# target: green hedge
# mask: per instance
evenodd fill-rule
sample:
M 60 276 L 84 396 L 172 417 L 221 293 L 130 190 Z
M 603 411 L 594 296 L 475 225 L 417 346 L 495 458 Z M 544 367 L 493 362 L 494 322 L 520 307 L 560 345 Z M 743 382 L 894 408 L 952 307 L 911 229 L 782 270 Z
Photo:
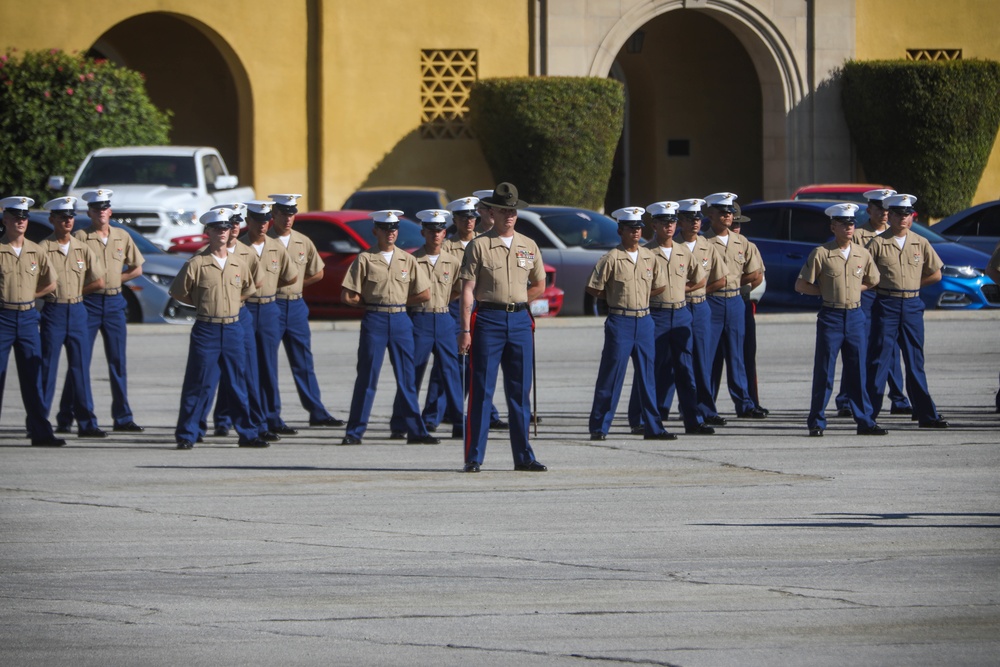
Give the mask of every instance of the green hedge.
M 986 165 L 1000 126 L 1000 63 L 992 61 L 961 60 L 951 61 L 848 61 L 841 70 L 842 100 L 848 126 L 867 177 L 870 181 L 888 184 L 898 190 L 918 197 L 916 207 L 923 218 L 940 218 L 969 207 Z
M 518 188 L 521 198 L 533 204 L 548 203 L 599 209 L 603 204 L 624 119 L 624 88 L 619 82 L 604 78 L 560 77 L 486 79 L 479 81 L 472 89 L 469 101 L 471 127 L 478 139 L 495 181 L 513 183 Z
M 19 55 L 13 49 L 0 56 L 0 156 L 0 196 L 23 195 L 32 197 L 38 206 L 56 195 L 45 188 L 48 176 L 59 173 L 70 179 L 88 152 L 99 147 L 134 145 L 160 145 L 168 143 L 169 113 L 158 110 L 147 97 L 143 75 L 110 63 L 52 49 L 48 51 L 30 51 Z

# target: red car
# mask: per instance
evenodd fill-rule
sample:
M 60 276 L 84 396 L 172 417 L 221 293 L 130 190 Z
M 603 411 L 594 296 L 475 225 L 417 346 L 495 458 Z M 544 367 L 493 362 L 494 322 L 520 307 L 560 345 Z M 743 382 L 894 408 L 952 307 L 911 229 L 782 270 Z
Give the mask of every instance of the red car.
M 849 183 L 845 184 L 831 184 L 809 185 L 801 187 L 794 192 L 791 199 L 796 200 L 804 200 L 813 199 L 849 201 L 863 205 L 867 205 L 867 201 L 862 194 L 870 190 L 889 188 L 887 185 L 869 184 Z

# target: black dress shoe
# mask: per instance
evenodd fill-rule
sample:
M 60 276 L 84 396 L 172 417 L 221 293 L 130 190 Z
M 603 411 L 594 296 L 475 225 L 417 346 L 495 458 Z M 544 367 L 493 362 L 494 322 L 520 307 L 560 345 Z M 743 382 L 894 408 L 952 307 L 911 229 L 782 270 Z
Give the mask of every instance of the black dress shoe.
M 348 435 L 343 438 L 340 444 L 343 445 L 358 445 L 362 444 L 362 440 L 356 437 Z
M 695 427 L 685 429 L 685 434 L 692 435 L 710 435 L 715 434 L 715 429 L 707 424 L 703 423 Z
M 43 447 L 59 447 L 63 446 L 67 443 L 64 439 L 58 438 L 53 435 L 48 437 L 32 439 L 31 444 L 32 446 Z
M 770 413 L 770 411 L 768 409 L 761 406 L 758 406 L 758 409 L 764 413 L 765 415 L 769 415 Z
M 228 437 L 229 433 L 229 429 L 225 427 L 215 427 L 213 434 L 214 437 Z
M 645 432 L 645 428 L 642 424 L 637 426 L 630 426 L 630 433 L 633 435 L 643 435 Z
M 79 429 L 77 434 L 78 438 L 92 438 L 96 439 L 101 438 L 106 438 L 108 434 L 102 429 L 96 427 L 89 429 Z
M 590 441 L 606 441 L 606 434 L 599 432 L 591 432 L 590 435 Z
M 261 438 L 269 442 L 275 442 L 281 440 L 281 436 L 277 433 L 269 430 L 260 435 Z
M 893 406 L 890 410 L 890 414 L 908 415 L 912 415 L 913 411 L 912 407 L 908 406 L 904 407 L 899 407 Z
M 480 473 L 480 464 L 473 462 L 469 462 L 464 465 L 463 472 L 468 473 Z
M 937 419 L 928 421 L 924 421 L 919 423 L 919 428 L 945 429 L 949 427 L 948 422 L 943 419 L 939 418 Z
M 851 408 L 840 408 L 837 412 L 837 417 L 842 418 L 853 418 L 853 412 Z
M 429 445 L 440 444 L 441 439 L 431 435 L 425 436 L 411 436 L 407 437 L 407 444 L 420 444 Z
M 309 423 L 310 427 L 343 427 L 347 423 L 343 420 L 338 419 L 331 416 L 331 417 L 319 420 L 310 419 Z
M 250 439 L 240 436 L 238 444 L 239 447 L 256 448 L 265 448 L 270 446 L 269 442 L 263 438 L 257 437 Z
M 542 417 L 532 413 L 530 417 L 530 421 L 531 425 L 536 423 L 541 424 L 543 420 Z
M 497 419 L 490 422 L 490 430 L 500 430 L 509 428 L 509 423 L 501 419 Z
M 764 419 L 768 416 L 759 408 L 755 407 L 749 410 L 738 414 L 738 418 L 751 419 Z
M 464 429 L 459 426 L 453 426 L 451 435 L 452 439 L 464 439 Z
M 199 435 L 197 438 L 196 442 L 199 443 L 203 443 L 204 441 L 203 436 Z
M 714 415 L 705 418 L 703 422 L 712 426 L 723 426 L 728 423 L 726 419 L 718 415 Z
M 425 427 L 428 432 L 434 432 L 438 429 L 437 425 L 429 424 L 425 423 Z
M 871 427 L 865 427 L 859 426 L 857 429 L 857 435 L 868 436 L 882 436 L 888 434 L 888 430 L 876 424 Z
M 543 472 L 547 471 L 547 466 L 544 465 L 537 461 L 533 461 L 526 464 L 516 464 L 514 468 L 515 471 L 536 472 Z
M 298 435 L 298 430 L 287 425 L 287 424 L 283 424 L 276 428 L 272 429 L 272 431 L 280 435 Z
M 133 421 L 123 424 L 116 424 L 112 427 L 114 432 L 131 432 L 136 433 L 143 432 L 144 428 L 140 426 Z
M 182 440 L 177 442 L 176 448 L 179 450 L 188 450 L 193 449 L 193 443 L 189 441 Z
M 53 432 L 60 434 L 67 434 L 71 433 L 71 425 L 57 425 Z
M 809 437 L 822 437 L 824 433 L 823 429 L 818 427 L 809 427 Z
M 406 432 L 396 431 L 391 431 L 389 438 L 391 440 L 404 440 L 408 438 Z
M 647 433 L 649 434 L 644 434 L 643 439 L 646 440 L 676 440 L 677 436 L 675 434 L 665 431 L 658 434 Z

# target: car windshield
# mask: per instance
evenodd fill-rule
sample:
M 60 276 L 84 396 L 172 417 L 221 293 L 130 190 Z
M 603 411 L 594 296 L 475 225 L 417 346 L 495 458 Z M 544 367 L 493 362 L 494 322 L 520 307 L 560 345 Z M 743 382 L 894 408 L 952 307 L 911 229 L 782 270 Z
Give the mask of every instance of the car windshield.
M 128 232 L 137 248 L 143 255 L 158 254 L 164 254 L 163 250 L 156 246 L 140 233 L 134 229 L 125 226 L 115 222 L 110 222 L 111 226 L 120 228 Z
M 539 214 L 546 226 L 564 243 L 569 247 L 600 248 L 608 249 L 616 247 L 621 241 L 619 236 L 617 223 L 613 219 L 592 211 L 582 210 L 561 210 L 550 212 L 540 209 L 529 209 Z
M 862 192 L 804 192 L 796 195 L 795 200 L 835 200 L 855 202 L 863 205 L 867 205 L 867 200 Z
M 77 188 L 97 187 L 103 185 L 164 185 L 169 187 L 186 188 L 197 187 L 197 178 L 194 159 L 190 156 L 153 156 L 147 155 L 125 156 L 110 155 L 108 156 L 95 156 L 88 162 L 76 184 Z
M 424 244 L 420 226 L 410 220 L 399 220 L 399 233 L 395 245 L 405 250 L 410 250 L 418 248 Z M 345 224 L 362 237 L 371 246 L 375 246 L 377 242 L 373 231 L 374 221 L 368 218 L 345 222 Z

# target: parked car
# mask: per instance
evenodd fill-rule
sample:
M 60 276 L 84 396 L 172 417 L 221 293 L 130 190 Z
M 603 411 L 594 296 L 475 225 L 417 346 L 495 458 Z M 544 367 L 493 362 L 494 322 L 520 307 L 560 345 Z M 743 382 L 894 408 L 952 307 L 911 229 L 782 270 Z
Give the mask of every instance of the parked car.
M 835 200 L 855 202 L 863 206 L 867 205 L 867 201 L 863 195 L 865 192 L 875 189 L 889 188 L 890 186 L 875 184 L 842 183 L 838 184 L 817 184 L 800 187 L 793 193 L 791 200 Z
M 417 211 L 429 209 L 444 209 L 450 199 L 445 190 L 439 188 L 425 187 L 397 186 L 399 187 L 369 187 L 360 189 L 348 197 L 341 208 L 345 210 L 362 210 L 369 211 L 393 209 L 402 210 L 407 218 L 415 220 Z
M 165 253 L 134 229 L 113 223 L 112 225 L 127 230 L 145 260 L 142 275 L 126 283 L 123 293 L 127 303 L 127 321 L 133 323 L 143 322 L 154 323 L 187 323 L 193 321 L 195 311 L 192 307 L 174 300 L 167 291 L 188 257 Z M 29 219 L 26 237 L 37 243 L 49 237 L 53 232 L 48 212 L 29 212 Z M 77 228 L 88 227 L 85 216 L 78 216 Z
M 825 211 L 835 200 L 778 200 L 744 205 L 741 210 L 751 220 L 743 225 L 743 233 L 756 243 L 762 254 L 768 281 L 767 293 L 761 302 L 764 306 L 819 307 L 817 297 L 804 296 L 794 292 L 794 282 L 811 249 L 833 238 Z M 956 308 L 975 309 L 1000 306 L 1000 288 L 983 274 L 989 255 L 947 239 L 916 221 L 911 229 L 928 239 L 944 263 L 941 282 L 921 288 L 921 296 L 928 308 Z M 863 224 L 864 216 L 860 216 L 858 224 Z
M 984 252 L 991 254 L 1000 242 L 1000 199 L 978 205 L 944 218 L 933 226 L 934 230 L 949 239 L 972 247 Z
M 177 237 L 173 239 L 171 244 L 165 251 L 171 253 L 193 254 L 199 251 L 209 244 L 209 239 L 206 233 L 202 232 L 200 233 Z M 236 234 L 241 235 L 246 231 L 246 227 L 242 226 Z

